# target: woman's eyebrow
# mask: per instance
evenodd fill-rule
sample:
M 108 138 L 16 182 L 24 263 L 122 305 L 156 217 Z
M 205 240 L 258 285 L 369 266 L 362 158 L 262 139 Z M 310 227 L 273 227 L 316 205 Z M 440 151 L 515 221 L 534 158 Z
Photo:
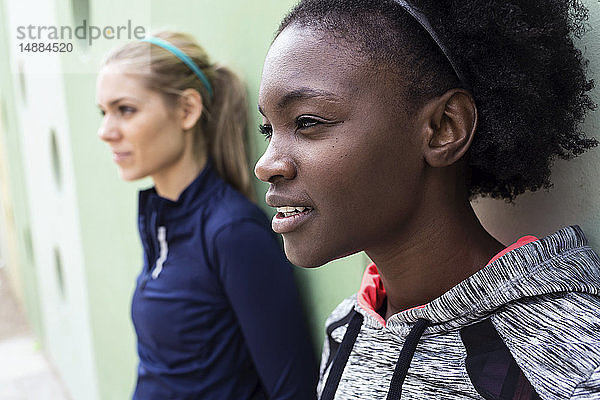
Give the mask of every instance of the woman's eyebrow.
M 136 102 L 140 102 L 141 101 L 136 98 L 131 96 L 124 96 L 117 98 L 110 101 L 108 105 L 109 107 L 114 105 L 124 100 L 127 100 Z M 100 106 L 99 104 L 96 105 Z
M 317 90 L 309 88 L 301 88 L 292 91 L 286 92 L 279 100 L 277 104 L 277 109 L 280 111 L 292 102 L 314 98 L 323 98 L 328 102 L 337 102 L 341 100 L 341 98 L 333 93 L 323 90 Z M 259 103 L 258 108 L 259 113 L 264 116 L 265 114 L 260 104 Z
M 301 88 L 286 93 L 279 101 L 277 105 L 278 109 L 282 109 L 286 106 L 291 102 L 313 98 L 320 97 L 326 98 L 329 101 L 337 102 L 340 98 L 334 94 L 330 92 L 322 90 L 317 90 L 309 88 Z

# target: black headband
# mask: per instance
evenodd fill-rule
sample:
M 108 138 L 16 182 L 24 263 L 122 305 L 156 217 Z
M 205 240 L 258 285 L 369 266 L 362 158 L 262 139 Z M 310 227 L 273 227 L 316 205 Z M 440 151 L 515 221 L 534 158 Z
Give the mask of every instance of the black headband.
M 441 40 L 431 25 L 425 14 L 404 0 L 394 0 L 398 4 L 418 22 L 427 32 L 442 52 L 449 62 L 455 73 L 461 82 L 467 89 L 472 89 L 469 80 L 457 62 L 455 62 L 453 56 Z

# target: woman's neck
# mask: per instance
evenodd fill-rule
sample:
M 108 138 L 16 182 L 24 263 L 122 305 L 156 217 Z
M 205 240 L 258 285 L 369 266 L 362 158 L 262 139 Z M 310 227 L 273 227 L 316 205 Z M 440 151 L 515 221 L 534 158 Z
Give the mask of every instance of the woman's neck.
M 191 153 L 186 152 L 176 163 L 156 173 L 151 176 L 154 182 L 157 193 L 162 197 L 174 201 L 178 200 L 181 193 L 185 190 L 204 168 L 207 162 L 207 157 L 203 156 L 200 160 Z
M 411 225 L 405 228 L 398 238 L 377 249 L 366 249 L 367 253 L 377 266 L 386 292 L 387 300 L 386 319 L 398 312 L 427 303 L 441 295 L 486 265 L 488 261 L 505 247 L 483 228 L 466 198 L 464 203 L 447 209 L 435 207 L 435 215 L 424 213 L 428 218 L 415 218 Z

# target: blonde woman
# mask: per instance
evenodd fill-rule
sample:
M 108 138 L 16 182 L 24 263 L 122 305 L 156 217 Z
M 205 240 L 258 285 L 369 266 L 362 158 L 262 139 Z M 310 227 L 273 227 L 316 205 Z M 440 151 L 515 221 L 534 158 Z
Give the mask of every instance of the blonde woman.
M 180 33 L 163 32 L 145 40 L 124 45 L 109 54 L 98 77 L 96 101 L 104 117 L 98 135 L 109 145 L 122 179 L 130 181 L 150 176 L 155 186 L 139 193 L 139 230 L 144 252 L 144 266 L 138 278 L 132 304 L 132 317 L 138 340 L 139 366 L 134 399 L 308 399 L 314 396 L 316 370 L 291 270 L 271 232 L 265 215 L 251 201 L 251 188 L 245 152 L 245 134 L 248 126 L 244 86 L 229 70 L 211 63 L 206 54 L 191 37 Z

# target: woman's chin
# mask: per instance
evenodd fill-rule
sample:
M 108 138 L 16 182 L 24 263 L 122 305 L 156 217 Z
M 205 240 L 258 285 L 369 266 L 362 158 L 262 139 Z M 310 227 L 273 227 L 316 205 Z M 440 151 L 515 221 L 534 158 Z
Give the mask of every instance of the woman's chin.
M 119 177 L 124 181 L 130 182 L 144 178 L 146 176 L 140 176 L 140 174 L 133 171 L 129 171 L 124 169 L 119 169 Z
M 327 251 L 323 247 L 301 248 L 295 248 L 288 243 L 287 244 L 284 237 L 284 249 L 286 256 L 290 262 L 299 267 L 310 269 L 320 267 L 332 261 L 339 259 L 358 253 L 361 249 L 355 249 L 344 251 L 339 249 Z
M 319 248 L 308 248 L 310 249 L 303 248 L 301 249 L 290 245 L 284 240 L 284 248 L 286 256 L 290 262 L 299 267 L 306 268 L 316 268 L 321 266 L 334 259 L 336 257 L 327 257 L 324 255 L 318 253 Z

